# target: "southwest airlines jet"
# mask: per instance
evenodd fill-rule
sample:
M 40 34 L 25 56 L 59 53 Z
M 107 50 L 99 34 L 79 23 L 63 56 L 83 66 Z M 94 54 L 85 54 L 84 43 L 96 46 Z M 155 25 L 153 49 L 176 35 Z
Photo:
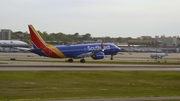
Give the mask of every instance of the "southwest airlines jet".
M 68 61 L 69 62 L 73 62 L 73 59 L 75 59 L 79 58 L 81 63 L 85 63 L 85 57 L 90 57 L 95 60 L 99 59 L 103 59 L 105 55 L 110 55 L 112 60 L 114 55 L 116 55 L 119 51 L 120 53 L 120 48 L 118 47 L 114 44 L 110 43 L 97 43 L 87 44 L 69 45 L 58 45 L 54 46 L 46 43 L 32 25 L 28 25 L 29 30 L 31 39 L 31 49 L 29 51 L 39 55 L 40 56 L 50 57 L 55 58 L 69 58 Z

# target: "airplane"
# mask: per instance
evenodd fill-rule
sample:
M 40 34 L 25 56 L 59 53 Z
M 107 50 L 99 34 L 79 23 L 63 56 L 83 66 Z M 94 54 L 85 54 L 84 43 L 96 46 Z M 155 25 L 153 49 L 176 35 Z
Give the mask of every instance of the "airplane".
M 54 46 L 45 42 L 40 35 L 35 29 L 33 26 L 34 25 L 28 25 L 29 30 L 31 39 L 31 49 L 29 51 L 39 55 L 40 56 L 50 57 L 53 58 L 69 58 L 68 61 L 69 62 L 73 62 L 73 59 L 80 59 L 81 64 L 82 63 L 85 63 L 85 57 L 90 57 L 95 60 L 102 59 L 106 56 L 104 55 L 109 55 L 112 57 L 109 59 L 113 60 L 113 56 L 120 52 L 120 48 L 115 45 L 116 44 L 110 43 L 96 43 L 86 44 L 68 45 L 58 45 Z
M 22 41 L 18 40 L 0 40 L 0 46 L 3 47 L 18 47 L 16 46 L 23 47 L 28 47 L 30 46 L 26 43 Z
M 155 59 L 159 58 L 162 59 L 162 57 L 168 56 L 168 53 L 151 53 L 150 56 L 151 58 L 155 58 Z
M 18 47 L 26 47 L 26 48 L 30 46 L 25 42 L 18 40 L 0 40 L 0 52 L 19 52 L 19 50 L 15 48 Z

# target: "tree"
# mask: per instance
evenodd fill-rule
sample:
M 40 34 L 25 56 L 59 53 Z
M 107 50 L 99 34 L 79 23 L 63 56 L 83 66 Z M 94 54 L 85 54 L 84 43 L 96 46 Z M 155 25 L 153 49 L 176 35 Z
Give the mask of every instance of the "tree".
M 82 39 L 86 40 L 90 40 L 91 38 L 91 34 L 88 33 L 84 35 L 83 34 L 84 38 Z

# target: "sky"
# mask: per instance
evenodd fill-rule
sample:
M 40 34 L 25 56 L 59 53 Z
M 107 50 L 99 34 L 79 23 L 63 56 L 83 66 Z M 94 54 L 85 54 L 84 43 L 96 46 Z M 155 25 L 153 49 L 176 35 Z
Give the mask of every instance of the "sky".
M 140 36 L 150 36 L 155 37 L 156 35 L 161 36 L 161 35 L 170 36 L 180 36 L 180 0 L 1 0 L 0 7 L 0 29 L 10 29 L 14 32 L 17 31 L 21 31 L 23 32 L 28 31 L 28 24 L 32 24 L 36 29 L 42 32 L 45 31 L 48 33 L 56 33 L 61 32 L 67 34 L 71 34 L 78 33 L 81 35 L 88 33 L 90 33 L 92 37 L 131 37 L 136 38 Z

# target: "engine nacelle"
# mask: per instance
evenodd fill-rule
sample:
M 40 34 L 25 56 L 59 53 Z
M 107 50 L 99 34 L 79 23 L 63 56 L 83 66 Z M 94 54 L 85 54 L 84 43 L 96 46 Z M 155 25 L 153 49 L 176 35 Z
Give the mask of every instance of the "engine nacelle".
M 103 52 L 99 52 L 91 56 L 94 60 L 101 59 L 105 58 L 104 57 L 104 53 Z

